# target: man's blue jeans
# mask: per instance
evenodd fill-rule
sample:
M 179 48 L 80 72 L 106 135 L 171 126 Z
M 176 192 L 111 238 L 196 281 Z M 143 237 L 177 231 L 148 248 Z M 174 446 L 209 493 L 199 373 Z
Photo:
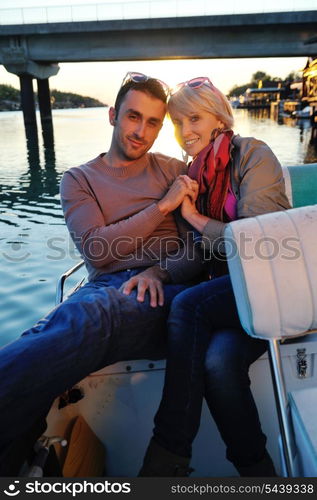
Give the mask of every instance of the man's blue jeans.
M 168 285 L 164 286 L 165 302 L 163 307 L 152 308 L 147 297 L 144 303 L 137 302 L 134 292 L 127 297 L 117 290 L 121 284 L 143 269 L 140 268 L 101 276 L 93 282 L 88 283 L 37 323 L 34 327 L 24 332 L 22 336 L 0 350 L 0 371 L 1 375 L 0 396 L 0 449 L 6 447 L 11 441 L 29 428 L 38 417 L 46 413 L 55 398 L 92 372 L 118 361 L 133 359 L 158 359 L 166 356 L 166 321 L 170 304 L 175 295 L 184 289 L 186 285 Z
M 266 341 L 252 338 L 241 328 L 229 275 L 199 284 L 184 291 L 173 300 L 168 322 L 169 332 L 166 376 L 162 400 L 155 418 L 154 438 L 157 442 L 172 452 L 182 456 L 190 456 L 192 442 L 199 428 L 202 400 L 204 396 L 227 448 L 227 458 L 237 466 L 249 466 L 262 459 L 265 449 L 266 438 L 262 431 L 256 407 L 250 390 L 249 367 L 266 349 Z

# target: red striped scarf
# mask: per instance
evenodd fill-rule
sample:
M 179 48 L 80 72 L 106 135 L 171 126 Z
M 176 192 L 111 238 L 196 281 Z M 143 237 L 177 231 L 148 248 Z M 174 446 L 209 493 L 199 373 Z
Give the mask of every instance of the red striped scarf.
M 227 195 L 230 181 L 230 145 L 233 134 L 232 130 L 221 132 L 194 158 L 189 168 L 188 175 L 199 183 L 199 195 L 196 204 L 198 211 L 212 218 L 219 220 L 223 220 L 223 210 Z

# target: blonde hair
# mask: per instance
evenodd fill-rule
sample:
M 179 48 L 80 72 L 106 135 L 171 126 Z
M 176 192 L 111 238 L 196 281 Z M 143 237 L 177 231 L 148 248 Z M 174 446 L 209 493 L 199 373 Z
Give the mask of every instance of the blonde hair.
M 216 116 L 216 118 L 224 124 L 224 129 L 231 129 L 234 122 L 231 105 L 225 95 L 218 89 L 215 86 L 211 87 L 207 82 L 198 88 L 192 88 L 186 85 L 171 96 L 168 102 L 168 113 L 170 117 L 174 111 L 179 112 L 186 115 L 198 111 L 202 109 Z

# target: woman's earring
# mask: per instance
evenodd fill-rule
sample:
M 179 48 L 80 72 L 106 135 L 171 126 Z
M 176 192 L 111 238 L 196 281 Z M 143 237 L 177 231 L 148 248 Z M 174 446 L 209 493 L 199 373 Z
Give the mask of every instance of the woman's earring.
M 211 139 L 209 140 L 213 141 L 225 130 L 222 128 L 216 128 L 212 130 L 211 135 Z
M 183 162 L 188 163 L 188 155 L 183 149 L 181 150 L 182 154 L 182 158 Z

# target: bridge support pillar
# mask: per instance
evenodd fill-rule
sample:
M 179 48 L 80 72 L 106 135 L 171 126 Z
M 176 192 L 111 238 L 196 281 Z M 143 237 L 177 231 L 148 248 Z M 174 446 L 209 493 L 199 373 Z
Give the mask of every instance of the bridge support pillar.
M 35 104 L 33 88 L 33 79 L 31 75 L 27 74 L 22 74 L 18 76 L 20 80 L 21 100 L 21 105 L 23 113 L 24 122 L 25 126 L 31 125 L 36 127 L 36 123 Z
M 59 70 L 58 64 L 40 64 L 26 58 L 26 56 L 18 58 L 14 51 L 11 55 L 11 53 L 7 52 L 6 57 L 7 61 L 5 65 L 6 70 L 19 76 L 20 80 L 21 96 L 21 105 L 23 112 L 25 125 L 32 124 L 36 125 L 34 96 L 32 79 L 37 78 L 38 96 L 41 119 L 42 127 L 44 123 L 52 123 L 52 118 L 49 85 L 49 77 L 56 75 Z
M 52 123 L 52 119 L 51 104 L 50 98 L 49 79 L 47 78 L 45 79 L 37 79 L 38 97 L 39 106 L 42 126 L 42 129 L 46 123 Z

